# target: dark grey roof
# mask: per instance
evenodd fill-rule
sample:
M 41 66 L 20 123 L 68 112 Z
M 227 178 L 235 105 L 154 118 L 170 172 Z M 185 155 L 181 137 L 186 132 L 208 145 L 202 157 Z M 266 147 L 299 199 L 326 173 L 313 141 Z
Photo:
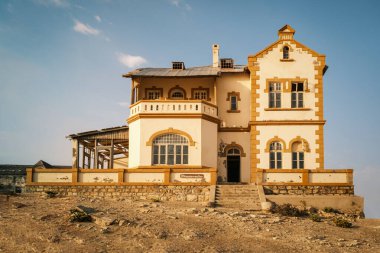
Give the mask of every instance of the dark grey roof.
M 26 175 L 26 168 L 71 168 L 71 166 L 53 165 L 51 165 L 46 162 L 42 160 L 41 160 L 36 163 L 37 164 L 31 165 L 16 165 L 4 164 L 0 164 L 0 175 Z
M 34 163 L 33 168 L 53 168 L 53 166 L 46 162 L 42 160 L 38 161 L 35 165 Z
M 243 72 L 247 69 L 245 65 L 236 65 L 231 69 L 223 68 L 208 66 L 199 67 L 195 67 L 183 69 L 161 68 L 145 68 L 137 69 L 126 74 L 122 77 L 205 77 L 220 76 L 224 72 Z

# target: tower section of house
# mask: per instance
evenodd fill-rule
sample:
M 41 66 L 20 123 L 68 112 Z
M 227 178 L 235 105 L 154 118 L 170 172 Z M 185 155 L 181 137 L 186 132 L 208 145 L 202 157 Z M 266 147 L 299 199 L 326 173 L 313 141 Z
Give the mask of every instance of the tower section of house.
M 278 31 L 278 40 L 263 50 L 256 54 L 248 57 L 248 67 L 250 71 L 251 89 L 251 117 L 250 121 L 251 165 L 251 182 L 257 182 L 256 171 L 260 169 L 314 169 L 319 170 L 324 168 L 324 156 L 323 127 L 325 123 L 323 111 L 323 75 L 327 68 L 325 64 L 325 56 L 314 51 L 294 40 L 295 30 L 287 25 Z
M 217 133 L 219 121 L 215 93 L 218 70 L 211 66 L 186 69 L 183 62 L 172 62 L 172 68 L 150 68 L 138 69 L 124 76 L 132 78 L 132 93 L 130 111 L 130 115 L 128 119 L 129 129 L 129 168 L 163 167 L 168 166 L 172 167 L 195 168 L 209 167 L 216 168 L 217 164 Z

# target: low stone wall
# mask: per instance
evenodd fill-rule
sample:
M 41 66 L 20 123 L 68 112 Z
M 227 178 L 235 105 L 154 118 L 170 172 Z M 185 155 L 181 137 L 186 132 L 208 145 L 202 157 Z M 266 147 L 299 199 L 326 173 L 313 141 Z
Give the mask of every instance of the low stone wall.
M 136 186 L 127 185 L 109 186 L 43 186 L 26 186 L 26 192 L 33 193 L 43 193 L 48 191 L 55 192 L 60 196 L 78 196 L 95 197 L 118 198 L 122 198 L 136 200 L 151 200 L 155 199 L 163 201 L 179 201 L 202 202 L 208 202 L 210 198 L 210 186 Z
M 264 191 L 266 195 L 354 195 L 354 186 L 317 186 L 313 185 L 303 186 L 293 186 L 271 185 L 267 185 L 262 187 L 264 187 Z

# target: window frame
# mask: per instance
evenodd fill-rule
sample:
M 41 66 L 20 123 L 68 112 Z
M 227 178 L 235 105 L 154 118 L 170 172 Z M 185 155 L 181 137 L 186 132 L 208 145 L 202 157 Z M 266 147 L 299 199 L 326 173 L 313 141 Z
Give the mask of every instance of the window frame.
M 153 166 L 172 165 L 187 165 L 189 156 L 189 147 L 190 143 L 189 139 L 182 135 L 173 133 L 169 133 L 167 134 L 163 134 L 155 137 L 152 142 L 152 149 L 151 153 L 152 157 L 151 163 Z
M 278 81 L 270 81 L 268 87 L 268 107 L 271 108 L 282 108 L 282 97 L 283 87 L 283 83 Z
M 305 88 L 305 83 L 303 82 L 292 81 L 290 84 L 291 85 L 290 89 L 291 93 L 291 108 L 305 108 L 304 100 Z M 302 90 L 299 89 L 301 88 L 298 88 L 302 86 Z M 292 88 L 296 87 L 295 88 L 295 89 Z
M 192 99 L 195 100 L 203 100 L 208 101 L 212 100 L 210 98 L 210 92 L 209 88 L 202 88 L 201 86 L 197 88 L 193 88 L 191 89 Z M 205 93 L 205 96 L 202 96 L 202 95 L 198 97 L 197 94 L 198 93 Z
M 229 113 L 240 113 L 239 101 L 241 101 L 240 94 L 240 92 L 231 91 L 233 92 L 227 92 L 227 97 L 226 101 L 230 102 L 229 103 L 229 109 L 226 111 Z
M 168 99 L 177 100 L 185 100 L 187 99 L 186 94 L 186 90 L 178 85 L 175 85 L 177 86 L 171 88 L 168 92 Z M 182 93 L 183 96 L 181 97 L 173 97 L 173 93 L 178 93 L 176 92 L 181 93 Z
M 283 167 L 283 149 L 282 144 L 278 141 L 274 141 L 270 143 L 269 156 L 269 168 L 272 169 L 282 169 Z
M 152 88 L 145 88 L 145 98 L 143 99 L 150 100 L 157 100 L 162 99 L 163 95 L 163 88 L 158 88 L 155 86 L 150 87 Z M 152 92 L 157 92 L 159 93 L 159 97 L 157 98 L 149 98 L 149 93 Z

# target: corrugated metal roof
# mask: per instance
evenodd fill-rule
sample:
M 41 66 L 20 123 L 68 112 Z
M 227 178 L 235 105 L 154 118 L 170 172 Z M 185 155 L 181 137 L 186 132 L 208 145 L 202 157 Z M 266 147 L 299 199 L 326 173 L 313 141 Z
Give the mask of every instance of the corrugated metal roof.
M 145 68 L 137 69 L 126 74 L 122 77 L 201 77 L 220 76 L 224 72 L 243 72 L 247 69 L 245 65 L 235 65 L 233 69 L 221 68 L 216 68 L 211 66 L 195 67 L 184 69 L 160 68 Z
M 100 130 L 96 130 L 83 132 L 69 135 L 65 138 L 76 139 L 84 137 L 88 138 L 91 137 L 95 137 L 93 138 L 100 137 L 107 138 L 107 136 L 111 138 L 116 138 L 128 139 L 128 135 L 129 127 L 127 126 L 120 126 L 116 127 L 106 128 Z

